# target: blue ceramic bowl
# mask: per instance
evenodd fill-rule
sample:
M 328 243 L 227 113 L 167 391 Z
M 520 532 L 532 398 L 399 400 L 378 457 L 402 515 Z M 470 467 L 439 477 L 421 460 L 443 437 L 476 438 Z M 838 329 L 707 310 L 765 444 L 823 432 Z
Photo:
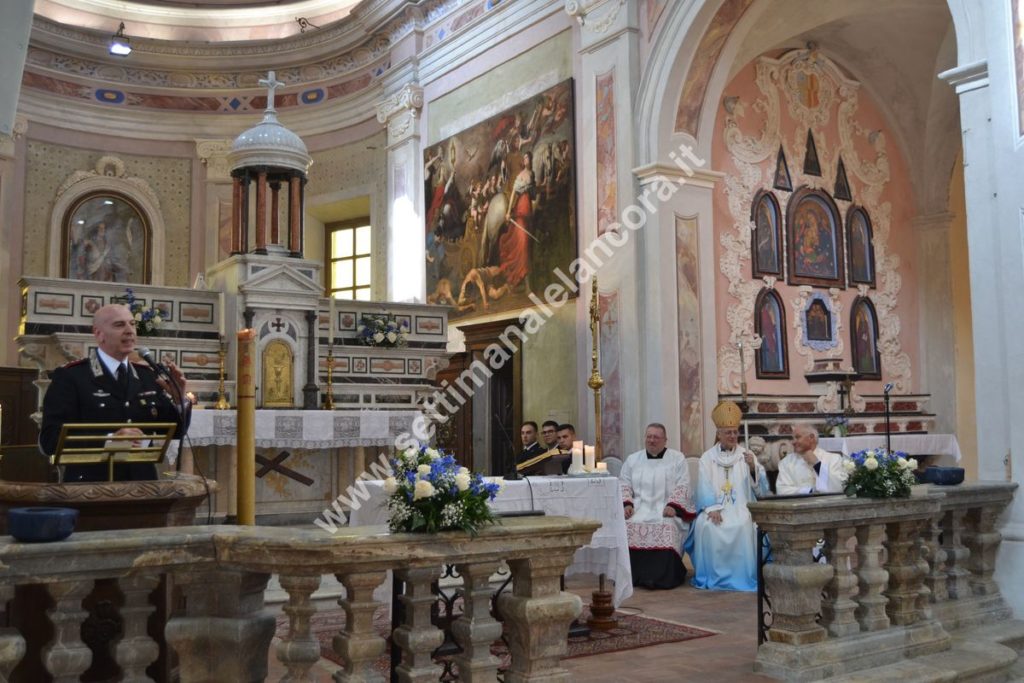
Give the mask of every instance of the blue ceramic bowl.
M 8 533 L 18 541 L 30 543 L 37 542 L 49 542 L 62 540 L 66 538 L 73 532 L 79 511 L 75 509 L 55 507 L 32 507 L 30 508 L 13 508 L 8 510 L 7 517 Z
M 931 466 L 926 468 L 925 473 L 925 481 L 931 483 L 938 485 L 956 485 L 964 482 L 965 469 L 958 467 L 943 467 Z

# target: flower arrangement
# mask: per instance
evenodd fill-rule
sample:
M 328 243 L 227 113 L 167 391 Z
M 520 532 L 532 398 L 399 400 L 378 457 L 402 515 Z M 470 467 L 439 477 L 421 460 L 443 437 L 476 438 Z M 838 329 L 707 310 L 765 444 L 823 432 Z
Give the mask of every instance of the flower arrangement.
M 396 321 L 375 317 L 363 317 L 357 328 L 357 337 L 366 346 L 391 348 L 403 346 L 407 343 L 408 328 L 405 324 L 399 325 Z
M 845 488 L 846 495 L 851 496 L 874 498 L 909 497 L 911 493 L 911 488 L 916 482 L 913 472 L 918 462 L 903 452 L 890 452 L 884 449 L 867 449 L 853 454 L 844 462 L 844 466 L 849 473 Z
M 454 457 L 434 448 L 421 446 L 407 448 L 390 461 L 393 475 L 384 480 L 384 490 L 388 496 L 389 526 L 392 531 L 424 532 L 429 533 L 450 530 L 464 530 L 474 535 L 481 526 L 494 522 L 494 517 L 487 503 L 493 499 L 501 488 L 500 484 L 487 481 L 480 475 L 458 465 Z
M 849 421 L 845 416 L 839 415 L 827 417 L 825 424 L 823 436 L 836 436 L 845 437 L 849 431 Z
M 145 308 L 143 304 L 137 300 L 132 289 L 128 287 L 124 296 L 119 298 L 119 301 L 128 307 L 134 318 L 136 325 L 136 334 L 139 336 L 150 336 L 155 335 L 163 321 L 161 310 L 152 306 Z

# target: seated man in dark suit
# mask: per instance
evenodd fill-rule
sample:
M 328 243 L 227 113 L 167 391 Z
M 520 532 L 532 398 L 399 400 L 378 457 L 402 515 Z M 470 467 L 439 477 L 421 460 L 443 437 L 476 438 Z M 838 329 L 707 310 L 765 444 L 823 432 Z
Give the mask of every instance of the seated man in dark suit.
M 521 429 L 521 437 L 523 449 L 518 458 L 516 463 L 520 463 L 543 453 L 547 450 L 538 441 L 538 426 L 536 422 L 532 421 L 527 421 L 522 424 Z
M 54 455 L 63 425 L 78 423 L 121 423 L 172 422 L 177 424 L 177 434 L 187 429 L 190 415 L 189 404 L 186 408 L 186 415 L 181 416 L 173 396 L 184 396 L 186 382 L 183 373 L 171 362 L 166 366 L 175 384 L 173 388 L 146 364 L 128 362 L 128 356 L 134 351 L 136 340 L 135 321 L 129 309 L 122 304 L 110 304 L 99 309 L 94 315 L 93 332 L 99 347 L 85 358 L 56 369 L 44 398 L 43 419 L 39 440 L 40 450 L 47 455 Z M 63 482 L 105 481 L 108 477 L 106 465 L 70 465 L 65 468 Z M 115 465 L 115 480 L 151 480 L 157 478 L 156 467 L 148 462 Z M 139 429 L 122 427 L 115 435 L 144 436 Z

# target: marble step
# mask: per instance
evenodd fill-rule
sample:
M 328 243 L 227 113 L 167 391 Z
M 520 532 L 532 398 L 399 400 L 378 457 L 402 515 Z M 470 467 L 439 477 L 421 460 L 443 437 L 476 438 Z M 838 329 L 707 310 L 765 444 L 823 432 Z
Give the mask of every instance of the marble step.
M 889 665 L 834 677 L 827 680 L 842 683 L 1000 683 L 1015 679 L 1012 670 L 1017 662 L 1017 653 L 1007 647 L 996 643 L 973 640 L 969 641 L 956 638 L 950 650 L 913 659 L 908 659 Z
M 1003 620 L 987 625 L 962 629 L 950 632 L 954 639 L 991 642 L 1001 644 L 1014 650 L 1020 655 L 1024 655 L 1024 621 L 1011 619 Z

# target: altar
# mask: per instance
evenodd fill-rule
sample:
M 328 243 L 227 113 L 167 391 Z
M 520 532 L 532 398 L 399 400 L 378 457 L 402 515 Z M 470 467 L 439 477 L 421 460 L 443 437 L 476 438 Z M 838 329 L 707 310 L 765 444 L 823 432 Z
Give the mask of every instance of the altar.
M 497 512 L 523 511 L 532 509 L 543 510 L 546 514 L 598 520 L 602 525 L 594 534 L 590 543 L 577 550 L 572 563 L 566 571 L 566 576 L 585 573 L 597 575 L 603 573 L 614 582 L 613 601 L 616 608 L 633 593 L 632 579 L 619 480 L 614 477 L 583 477 L 554 476 L 550 477 L 529 477 L 516 481 L 505 481 L 502 489 L 490 506 Z M 349 520 L 349 526 L 383 525 L 387 523 L 386 497 L 382 481 L 368 481 L 366 487 L 370 495 L 366 502 L 352 510 Z
M 891 434 L 891 446 L 893 450 L 904 452 L 914 457 L 923 456 L 936 456 L 927 464 L 945 466 L 959 466 L 962 458 L 958 442 L 954 434 Z M 819 446 L 826 451 L 839 452 L 846 455 L 873 448 L 886 448 L 886 434 L 874 434 L 839 437 L 820 437 Z

